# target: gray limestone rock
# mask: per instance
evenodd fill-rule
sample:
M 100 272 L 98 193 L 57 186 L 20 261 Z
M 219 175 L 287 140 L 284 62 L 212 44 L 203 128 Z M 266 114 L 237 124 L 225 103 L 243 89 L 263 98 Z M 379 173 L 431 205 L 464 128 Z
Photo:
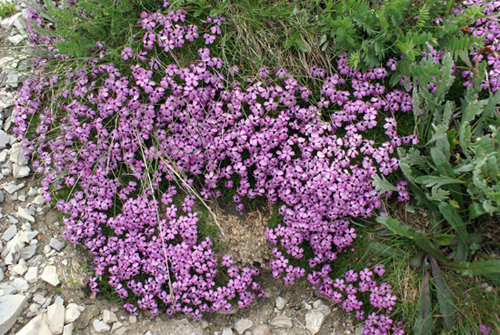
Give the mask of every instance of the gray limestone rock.
M 10 138 L 8 134 L 2 130 L 0 130 L 0 149 L 2 149 L 6 148 L 6 145 L 9 144 L 10 140 Z
M 30 322 L 21 329 L 16 335 L 53 335 L 48 325 L 47 324 L 47 314 L 43 313 L 30 320 Z
M 58 251 L 60 251 L 65 247 L 65 243 L 58 240 L 54 238 L 51 238 L 49 245 L 52 248 Z
M 54 335 L 62 334 L 64 325 L 65 310 L 64 306 L 57 304 L 53 304 L 47 308 L 47 324 Z
M 22 147 L 22 143 L 17 143 L 12 146 L 12 147 L 10 151 L 10 161 L 11 161 L 20 165 L 25 165 L 28 163 L 28 159 L 25 156 L 25 151 Z
M 15 323 L 18 317 L 27 301 L 27 296 L 21 295 L 5 295 L 0 298 L 0 334 L 6 334 Z
M 100 320 L 94 320 L 92 324 L 94 329 L 97 333 L 102 333 L 109 332 L 111 328 L 112 327 Z
M 103 318 L 103 322 L 107 324 L 110 324 L 118 321 L 115 313 L 112 312 L 108 310 L 103 310 L 102 314 Z
M 25 280 L 30 283 L 34 283 L 37 282 L 38 278 L 38 267 L 36 266 L 32 267 L 29 267 L 24 277 Z
M 248 319 L 240 319 L 235 323 L 234 327 L 238 334 L 242 335 L 246 330 L 250 329 L 253 325 L 253 321 L 252 321 Z
M 35 244 L 34 245 L 30 245 L 21 249 L 20 254 L 20 258 L 25 260 L 29 259 L 34 256 L 35 252 L 36 254 L 37 246 L 39 245 Z
M 35 222 L 35 218 L 25 209 L 19 206 L 18 209 L 18 215 L 20 218 L 33 223 Z
M 25 177 L 29 176 L 30 171 L 31 171 L 29 167 L 16 164 L 13 164 L 13 168 L 12 173 L 13 173 L 13 177 L 17 179 L 25 178 Z
M 9 241 L 15 236 L 17 232 L 17 228 L 16 225 L 12 225 L 3 233 L 2 238 L 5 241 Z
M 281 315 L 273 320 L 270 324 L 272 326 L 278 328 L 284 328 L 289 329 L 293 327 L 293 324 L 290 318 L 284 314 Z
M 57 286 L 60 283 L 56 268 L 56 267 L 52 265 L 47 265 L 49 266 L 46 266 L 40 278 L 46 282 L 53 286 Z
M 27 292 L 29 288 L 29 284 L 28 283 L 25 279 L 21 278 L 16 278 L 9 284 L 16 288 L 17 292 L 23 293 Z
M 278 310 L 282 310 L 285 307 L 286 301 L 284 298 L 278 296 L 276 299 L 275 304 L 276 302 L 276 307 Z

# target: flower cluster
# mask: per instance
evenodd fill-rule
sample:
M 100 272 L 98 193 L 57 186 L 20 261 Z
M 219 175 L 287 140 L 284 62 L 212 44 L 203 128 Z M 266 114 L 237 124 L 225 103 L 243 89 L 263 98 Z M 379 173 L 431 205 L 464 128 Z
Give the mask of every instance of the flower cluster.
M 329 275 L 332 271 L 331 265 L 327 264 L 322 267 L 321 271 L 314 271 L 308 275 L 308 280 L 314 285 L 318 287 L 320 293 L 325 296 L 340 304 L 346 312 L 356 311 L 354 316 L 359 320 L 366 321 L 362 333 L 363 334 L 388 334 L 391 332 L 394 334 L 403 334 L 404 332 L 401 328 L 401 322 L 395 323 L 389 315 L 391 313 L 397 297 L 393 295 L 391 286 L 385 283 L 379 284 L 374 278 L 374 274 L 381 276 L 385 273 L 384 265 L 380 264 L 375 266 L 371 269 L 366 268 L 358 273 L 351 270 L 344 274 L 344 279 L 337 278 L 333 281 Z M 362 311 L 363 303 L 361 299 L 367 295 L 370 305 L 380 312 L 378 313 L 372 312 L 366 318 L 364 309 Z
M 139 308 L 158 313 L 160 304 L 165 304 L 169 313 L 180 311 L 197 316 L 206 311 L 229 310 L 229 300 L 238 298 L 238 307 L 246 307 L 260 290 L 252 278 L 257 274 L 255 269 L 239 269 L 231 264 L 230 258 L 223 258 L 220 266 L 227 269 L 230 279 L 221 285 L 216 283 L 218 262 L 209 239 L 199 241 L 193 197 L 185 196 L 181 205 L 173 205 L 176 189 L 171 186 L 176 174 L 184 174 L 191 186 L 201 185 L 201 195 L 207 198 L 221 196 L 222 191 L 231 192 L 238 209 L 243 209 L 243 198 L 265 197 L 271 203 L 281 203 L 282 224 L 266 230 L 267 239 L 285 251 L 274 250 L 271 265 L 276 279 L 283 274 L 287 284 L 305 275 L 305 269 L 291 265 L 289 259 L 303 257 L 305 243 L 315 254 L 309 261 L 310 267 L 323 266 L 348 249 L 357 236 L 347 217 L 368 217 L 380 204 L 380 196 L 372 185 L 372 175 L 378 172 L 388 175 L 399 167 L 394 152 L 398 146 L 417 142 L 415 135 L 399 137 L 394 113 L 410 111 L 412 103 L 409 93 L 397 90 L 386 93 L 383 81 L 391 70 L 381 67 L 362 73 L 350 67 L 345 53 L 338 60 L 339 75 L 326 76 L 326 70 L 316 67 L 309 70 L 320 89 L 315 93 L 284 70 L 263 68 L 244 84 L 228 79 L 237 69 L 212 56 L 208 48 L 199 48 L 198 59 L 186 66 L 176 65 L 169 57 L 170 53 L 202 38 L 205 46 L 210 45 L 220 32 L 221 17 L 207 18 L 203 26 L 186 23 L 186 13 L 182 10 L 141 14 L 138 42 L 121 48 L 122 63 L 113 64 L 96 57 L 59 76 L 46 77 L 42 74 L 49 59 L 36 58 L 37 75 L 24 82 L 14 114 L 17 133 L 23 138 L 27 152 L 35 156 L 34 168 L 45 176 L 42 182 L 47 202 L 55 195 L 58 209 L 66 213 L 64 237 L 75 243 L 82 242 L 93 253 L 96 275 L 90 282 L 94 292 L 98 289 L 98 278 L 106 278 L 121 298 L 137 295 Z M 33 41 L 48 48 L 57 58 L 68 58 L 57 54 L 53 40 L 36 34 L 29 26 Z M 363 135 L 375 127 L 385 129 L 386 141 L 379 144 Z M 383 302 L 389 290 L 384 285 L 382 301 L 375 297 L 371 305 L 389 312 L 393 302 Z M 387 326 L 385 316 L 369 316 L 370 323 L 381 329 Z M 359 300 L 350 300 L 348 294 L 345 310 L 359 309 Z M 58 92 L 58 99 L 49 107 L 46 102 L 48 91 Z M 71 197 L 57 198 L 60 189 L 71 190 Z M 402 200 L 408 197 L 404 185 L 397 186 Z M 43 24 L 42 20 L 32 11 L 32 24 Z M 134 306 L 126 304 L 128 310 L 134 313 Z M 372 278 L 365 272 L 362 278 Z

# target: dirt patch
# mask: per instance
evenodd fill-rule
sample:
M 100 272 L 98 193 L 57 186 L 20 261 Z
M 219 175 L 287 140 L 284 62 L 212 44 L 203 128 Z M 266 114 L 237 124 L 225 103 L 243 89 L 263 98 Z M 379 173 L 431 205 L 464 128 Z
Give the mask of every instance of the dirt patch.
M 212 202 L 212 210 L 217 217 L 217 220 L 224 234 L 219 230 L 218 234 L 218 238 L 225 242 L 226 248 L 223 253 L 231 255 L 232 259 L 236 262 L 244 266 L 259 266 L 265 269 L 269 269 L 268 263 L 271 252 L 271 247 L 264 234 L 267 223 L 271 217 L 272 211 L 270 204 L 267 209 L 250 211 L 241 214 L 227 208 L 223 210 L 217 203 Z

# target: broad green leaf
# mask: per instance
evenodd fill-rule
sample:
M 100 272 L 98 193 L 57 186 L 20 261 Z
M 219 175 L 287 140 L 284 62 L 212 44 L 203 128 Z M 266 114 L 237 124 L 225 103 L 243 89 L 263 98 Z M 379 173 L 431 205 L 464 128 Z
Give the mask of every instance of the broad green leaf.
M 474 165 L 469 163 L 470 164 L 463 164 L 454 168 L 453 169 L 454 173 L 456 174 L 469 172 L 474 170 Z
M 431 188 L 431 194 L 426 193 L 426 197 L 431 201 L 438 202 L 447 200 L 450 193 L 449 191 L 440 189 L 439 187 L 435 186 Z
M 455 260 L 459 262 L 463 262 L 466 261 L 468 256 L 468 252 L 467 248 L 464 243 L 460 240 L 458 240 L 456 249 Z
M 387 216 L 380 216 L 378 217 L 377 217 L 376 221 L 380 223 L 395 233 L 404 237 L 411 239 L 413 239 L 418 233 L 412 228 L 411 227 L 402 225 L 399 220 L 391 218 Z
M 444 246 L 449 245 L 456 237 L 455 235 L 445 234 L 441 234 L 443 235 L 439 235 L 432 237 L 432 241 L 439 245 Z
M 488 213 L 484 208 L 482 204 L 480 203 L 473 203 L 469 205 L 469 221 L 471 221 L 476 218 L 483 215 Z
M 454 317 L 455 309 L 451 292 L 447 284 L 443 273 L 439 267 L 436 260 L 431 256 L 430 260 L 433 277 L 433 281 L 436 288 L 437 302 L 438 300 L 439 307 L 443 321 L 447 329 L 449 330 L 453 327 L 454 321 Z
M 467 251 L 470 244 L 467 231 L 466 224 L 463 220 L 456 208 L 449 204 L 445 202 L 441 202 L 438 206 L 441 213 L 446 220 L 450 225 L 457 233 L 459 238 L 466 247 Z
M 414 327 L 414 335 L 431 335 L 433 330 L 434 326 L 432 318 L 432 311 L 430 291 L 428 279 L 428 274 L 429 273 L 425 272 L 423 281 L 421 287 L 419 300 L 418 307 L 419 314 L 417 322 Z
M 401 250 L 394 248 L 391 247 L 385 244 L 377 242 L 370 242 L 368 245 L 368 250 L 380 256 L 389 258 L 390 257 L 399 257 L 404 256 L 404 254 Z
M 421 184 L 425 185 L 427 187 L 431 187 L 435 186 L 440 187 L 445 185 L 454 184 L 462 184 L 465 182 L 463 181 L 458 179 L 440 175 L 441 176 L 426 175 L 415 178 L 415 182 Z

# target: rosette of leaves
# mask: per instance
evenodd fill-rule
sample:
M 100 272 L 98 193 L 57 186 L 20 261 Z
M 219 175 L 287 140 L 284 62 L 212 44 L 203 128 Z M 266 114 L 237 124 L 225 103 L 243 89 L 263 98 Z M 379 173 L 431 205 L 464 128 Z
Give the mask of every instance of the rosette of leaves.
M 462 33 L 462 29 L 472 22 L 484 16 L 481 12 L 485 7 L 474 6 L 464 9 L 462 13 L 451 14 L 456 0 L 440 1 L 392 0 L 373 3 L 369 1 L 361 0 L 330 0 L 318 9 L 319 15 L 318 24 L 324 36 L 320 41 L 323 52 L 331 47 L 336 53 L 349 52 L 349 65 L 358 69 L 365 70 L 383 65 L 387 59 L 393 57 L 402 58 L 390 81 L 393 86 L 399 82 L 403 75 L 410 75 L 409 67 L 421 54 L 422 50 L 428 51 L 428 45 L 451 51 L 456 54 L 470 50 L 472 46 L 481 46 L 483 37 L 472 36 Z
M 500 139 L 498 128 L 492 124 L 498 123 L 498 104 L 500 100 L 500 93 L 490 94 L 486 100 L 477 99 L 483 77 L 474 78 L 475 85 L 466 90 L 459 106 L 450 101 L 445 101 L 445 97 L 455 78 L 451 75 L 453 66 L 451 54 L 447 52 L 441 63 L 435 63 L 431 58 L 425 59 L 412 69 L 415 75 L 413 96 L 415 123 L 415 130 L 424 145 L 406 150 L 398 149 L 401 169 L 419 206 L 427 208 L 432 227 L 427 231 L 418 231 L 387 216 L 378 217 L 377 221 L 386 227 L 389 234 L 397 234 L 411 241 L 419 251 L 412 259 L 412 266 L 425 268 L 425 272 L 422 284 L 419 308 L 420 316 L 414 330 L 415 334 L 431 334 L 433 327 L 431 301 L 429 286 L 433 282 L 443 322 L 448 330 L 453 327 L 454 306 L 451 292 L 442 273 L 443 269 L 455 270 L 465 274 L 479 276 L 496 282 L 500 282 L 500 260 L 472 261 L 472 257 L 486 243 L 483 236 L 475 231 L 475 219 L 481 216 L 498 214 L 500 207 L 499 195 L 500 161 L 499 151 Z M 375 176 L 374 182 L 378 190 L 398 190 L 386 180 Z M 372 243 L 371 250 L 382 250 L 387 255 L 394 255 L 398 252 L 380 243 Z M 485 64 L 481 64 L 482 71 L 476 73 L 484 73 Z M 436 88 L 432 92 L 428 89 L 429 85 Z M 433 276 L 427 275 L 430 267 Z

